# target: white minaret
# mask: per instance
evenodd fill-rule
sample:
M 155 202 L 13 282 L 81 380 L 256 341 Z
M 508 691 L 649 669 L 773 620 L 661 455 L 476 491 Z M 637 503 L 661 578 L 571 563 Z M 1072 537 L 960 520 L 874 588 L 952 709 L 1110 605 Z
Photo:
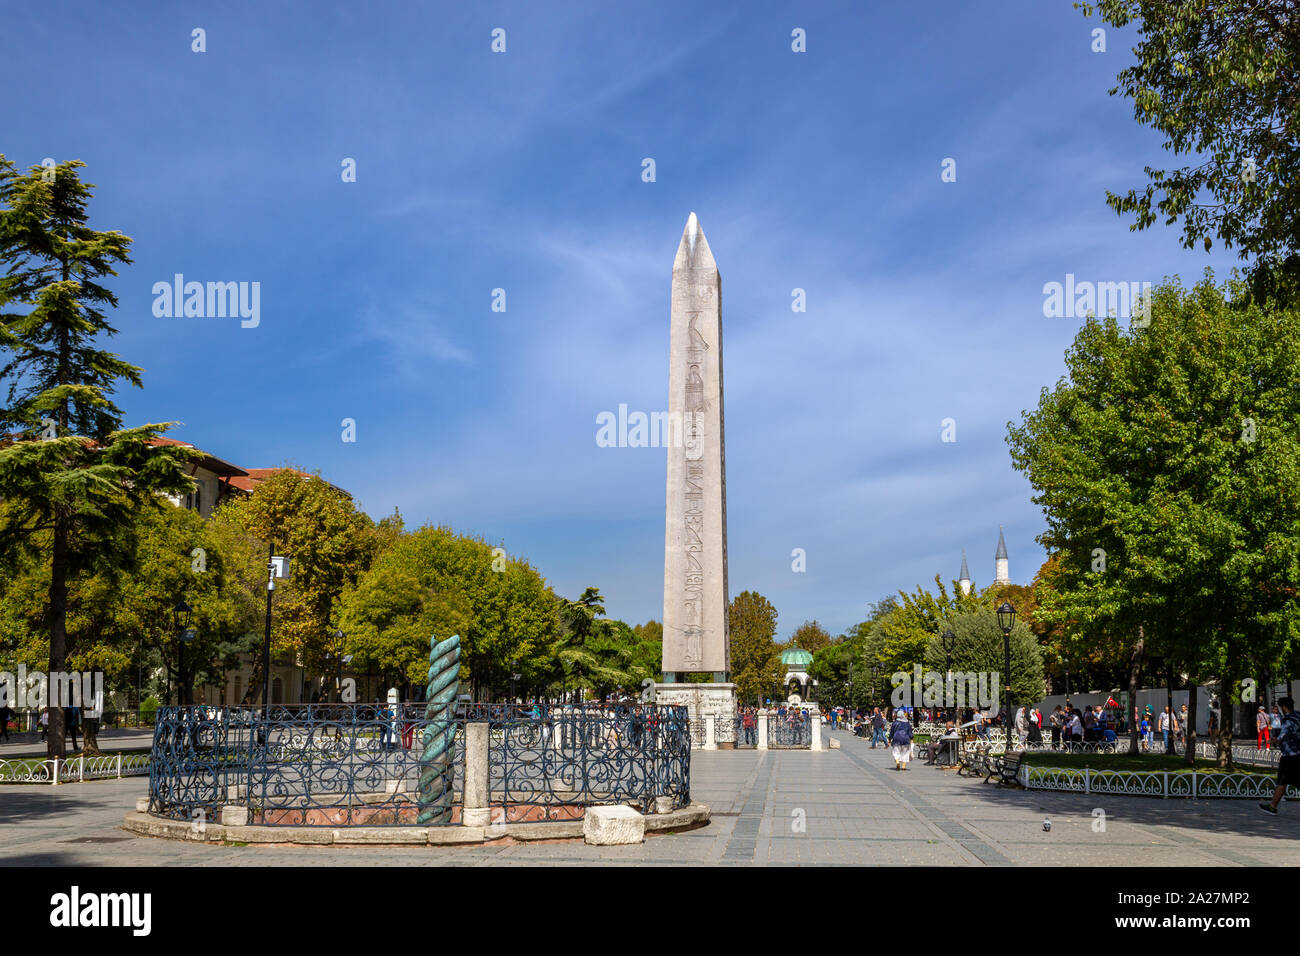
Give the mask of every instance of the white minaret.
M 1010 584 L 1008 561 L 1008 556 L 1001 526 L 999 528 L 999 537 L 995 559 L 995 584 Z
M 968 568 L 966 553 L 963 548 L 959 585 L 963 595 L 968 595 L 971 588 L 971 581 Z

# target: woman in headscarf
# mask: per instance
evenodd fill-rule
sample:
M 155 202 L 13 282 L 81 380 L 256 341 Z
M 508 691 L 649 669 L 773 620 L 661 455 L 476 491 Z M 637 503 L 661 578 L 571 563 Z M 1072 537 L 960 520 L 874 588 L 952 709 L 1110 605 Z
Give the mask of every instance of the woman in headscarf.
M 908 721 L 904 712 L 900 709 L 895 709 L 895 718 L 890 731 L 890 740 L 897 770 L 906 770 L 911 756 L 913 733 L 912 726 Z

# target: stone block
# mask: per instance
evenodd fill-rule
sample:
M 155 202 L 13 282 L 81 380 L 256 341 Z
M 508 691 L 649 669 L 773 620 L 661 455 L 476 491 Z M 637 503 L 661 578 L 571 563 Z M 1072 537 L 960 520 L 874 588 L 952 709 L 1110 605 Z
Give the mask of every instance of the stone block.
M 377 827 L 355 826 L 332 830 L 333 845 L 350 844 L 428 844 L 428 828 L 403 826 L 393 827 Z
M 601 846 L 636 844 L 645 841 L 645 817 L 628 806 L 599 806 L 587 808 L 583 822 L 583 833 L 585 844 Z
M 463 807 L 461 825 L 468 827 L 489 827 L 492 823 L 492 809 L 485 807 L 481 808 Z
M 523 842 L 557 839 L 569 839 L 584 836 L 584 822 L 576 819 L 571 821 L 538 822 L 521 824 L 509 824 L 504 827 L 504 835 Z M 489 838 L 494 837 L 493 833 L 489 831 Z
M 483 828 L 478 828 L 459 826 L 430 826 L 427 837 L 429 845 L 446 845 L 480 843 L 485 839 Z
M 220 817 L 221 824 L 225 826 L 246 826 L 249 822 L 249 808 L 237 805 L 226 805 L 221 808 Z
M 149 809 L 149 796 L 144 796 L 142 797 L 137 797 L 135 806 L 137 812 L 143 813 L 147 813 Z

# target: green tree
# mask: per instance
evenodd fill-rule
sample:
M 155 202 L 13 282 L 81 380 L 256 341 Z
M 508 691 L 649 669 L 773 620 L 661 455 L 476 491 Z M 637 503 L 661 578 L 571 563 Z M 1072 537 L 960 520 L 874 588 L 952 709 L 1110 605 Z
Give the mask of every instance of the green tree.
M 820 650 L 830 645 L 831 639 L 830 634 L 816 620 L 806 621 L 796 629 L 790 640 L 792 645 L 815 654 Z
M 952 664 L 953 672 L 969 672 L 998 675 L 999 689 L 1006 686 L 1005 658 L 1006 648 L 996 612 L 990 608 L 981 607 L 959 613 L 948 624 L 955 636 Z M 1041 700 L 1045 691 L 1041 649 L 1032 631 L 1018 619 L 1010 634 L 1011 670 L 1011 691 L 1013 703 L 1021 705 Z M 935 634 L 927 645 L 924 664 L 927 669 L 944 675 L 947 661 L 940 637 Z M 979 700 L 979 706 L 1001 708 L 1003 702 Z M 965 706 L 978 706 L 967 698 Z
M 1080 0 L 1074 6 L 1115 26 L 1139 25 L 1140 39 L 1134 50 L 1138 61 L 1120 73 L 1111 94 L 1121 93 L 1133 101 L 1135 119 L 1163 133 L 1165 150 L 1189 161 L 1168 169 L 1146 168 L 1147 186 L 1124 194 L 1107 193 L 1107 203 L 1121 215 L 1133 215 L 1132 230 L 1144 230 L 1162 219 L 1167 225 L 1182 220 L 1184 246 L 1201 243 L 1209 250 L 1215 234 L 1228 246 L 1238 246 L 1242 258 L 1257 257 L 1264 269 L 1256 275 L 1267 289 L 1280 272 L 1292 289 L 1300 271 L 1300 224 L 1293 212 L 1300 203 L 1300 183 L 1293 173 L 1300 164 L 1300 98 L 1296 94 L 1295 50 L 1300 49 L 1300 23 L 1292 0 Z
M 767 599 L 756 592 L 743 591 L 731 601 L 729 612 L 732 676 L 740 701 L 760 703 L 779 685 L 784 673 L 775 639 L 777 624 L 777 610 Z
M 0 449 L 0 498 L 10 503 L 0 535 L 0 550 L 39 549 L 50 568 L 46 615 L 49 672 L 64 671 L 74 646 L 68 637 L 69 586 L 78 577 L 111 567 L 121 559 L 124 533 L 140 510 L 157 506 L 158 493 L 182 494 L 193 487 L 183 468 L 197 453 L 180 447 L 152 443 L 166 425 L 121 429 L 121 412 L 109 396 L 121 384 L 141 386 L 141 370 L 98 346 L 98 339 L 116 334 L 105 314 L 118 300 L 101 279 L 116 274 L 114 266 L 128 262 L 129 238 L 118 231 L 96 231 L 87 226 L 91 186 L 80 181 L 80 161 L 65 162 L 49 170 L 39 166 L 22 175 L 0 154 L 0 328 L 0 381 L 4 387 L 4 406 L 0 408 L 0 433 L 21 436 Z M 48 754 L 65 756 L 64 715 L 56 708 L 51 713 Z
M 423 685 L 427 672 L 430 637 L 460 635 L 462 649 L 462 679 L 469 682 L 476 697 L 507 685 L 515 666 L 522 673 L 524 686 L 543 686 L 552 679 L 557 637 L 557 601 L 542 577 L 525 560 L 507 557 L 480 539 L 458 534 L 446 527 L 424 527 L 398 538 L 341 599 L 337 622 L 345 635 L 343 651 L 354 655 L 353 667 L 377 666 L 384 673 L 394 672 L 412 685 Z
M 132 573 L 119 582 L 114 603 L 115 642 L 132 649 L 142 645 L 154 648 L 167 671 L 179 703 L 194 703 L 192 687 L 199 682 L 225 686 L 227 670 L 237 665 L 240 654 L 254 655 L 260 644 L 258 630 L 262 610 L 247 600 L 238 553 L 228 554 L 210 525 L 194 511 L 167 505 L 142 516 L 136 540 L 136 557 Z M 173 609 L 181 599 L 192 608 L 193 640 L 185 646 L 185 672 L 180 673 L 178 636 L 174 623 Z M 196 560 L 195 549 L 200 549 L 202 561 Z
M 1191 674 L 1218 675 L 1228 704 L 1249 666 L 1281 669 L 1296 647 L 1300 577 L 1300 437 L 1294 427 L 1300 413 L 1300 315 L 1250 303 L 1242 282 L 1217 287 L 1209 277 L 1188 292 L 1170 283 L 1155 291 L 1150 328 L 1122 330 L 1114 319 L 1088 319 L 1066 355 L 1067 374 L 1017 426 L 1009 423 L 1008 441 L 1015 466 L 1027 475 L 1048 526 L 1039 540 L 1060 559 L 1038 614 L 1045 622 L 1068 623 L 1075 639 L 1120 642 L 1129 648 L 1131 691 L 1145 658 L 1177 662 Z M 1230 714 L 1225 705 L 1218 762 L 1230 767 Z
M 227 501 L 212 520 L 225 528 L 224 539 L 242 538 L 246 543 L 238 546 L 245 575 L 245 591 L 255 591 L 265 601 L 266 564 L 271 546 L 291 560 L 288 580 L 276 583 L 271 653 L 277 656 L 293 655 L 311 673 L 325 674 L 329 669 L 325 661 L 325 652 L 332 652 L 336 612 L 343 595 L 373 563 L 383 545 L 392 540 L 391 532 L 358 509 L 349 495 L 315 476 L 284 468 L 258 484 L 251 496 Z M 263 685 L 261 655 L 256 655 L 248 695 L 250 701 Z M 247 564 L 254 551 L 260 556 L 252 569 Z M 400 516 L 385 521 L 395 522 L 400 532 Z
M 652 619 L 644 624 L 634 626 L 633 629 L 639 639 L 657 644 L 662 645 L 663 632 L 663 628 L 661 623 Z
M 809 675 L 818 681 L 817 692 L 818 700 L 828 706 L 863 707 L 884 703 L 875 695 L 871 674 L 864 651 L 865 637 L 854 635 L 828 645 L 815 652 L 813 661 L 809 667 Z

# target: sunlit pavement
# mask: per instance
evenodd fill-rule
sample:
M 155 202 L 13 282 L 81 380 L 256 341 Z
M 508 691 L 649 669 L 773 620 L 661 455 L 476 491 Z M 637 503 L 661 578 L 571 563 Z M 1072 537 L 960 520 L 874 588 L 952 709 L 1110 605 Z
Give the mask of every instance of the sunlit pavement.
M 628 847 L 592 848 L 577 840 L 528 844 L 509 842 L 473 847 L 235 847 L 189 844 L 131 835 L 120 828 L 123 816 L 147 791 L 146 777 L 59 786 L 0 786 L 0 865 L 329 865 L 626 864 L 1073 865 L 1177 866 L 1300 865 L 1300 803 L 1286 803 L 1277 818 L 1264 815 L 1251 800 L 1197 801 L 1034 792 L 998 787 L 913 762 L 908 772 L 895 772 L 889 751 L 836 731 L 842 749 L 816 753 L 804 751 L 696 751 L 692 757 L 692 796 L 714 809 L 710 825 L 690 832 L 649 837 L 644 844 Z

